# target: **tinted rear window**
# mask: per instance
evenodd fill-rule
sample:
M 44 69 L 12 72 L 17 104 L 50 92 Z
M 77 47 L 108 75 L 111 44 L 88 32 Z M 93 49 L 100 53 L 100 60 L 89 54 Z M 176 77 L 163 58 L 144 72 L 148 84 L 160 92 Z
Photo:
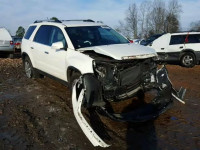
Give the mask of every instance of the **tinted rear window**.
M 188 42 L 186 43 L 200 43 L 200 34 L 192 34 L 194 35 L 189 35 L 188 38 Z
M 170 45 L 183 44 L 185 43 L 185 40 L 187 35 L 173 35 L 171 36 Z
M 36 27 L 37 26 L 30 26 L 27 31 L 24 37 L 25 39 L 29 39 Z

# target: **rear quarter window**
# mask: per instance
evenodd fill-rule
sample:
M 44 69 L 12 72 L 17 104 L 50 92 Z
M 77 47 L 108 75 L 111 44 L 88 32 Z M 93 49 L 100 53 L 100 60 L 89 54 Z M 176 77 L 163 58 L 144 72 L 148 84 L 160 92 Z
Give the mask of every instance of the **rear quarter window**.
M 30 26 L 27 31 L 24 37 L 25 39 L 29 39 L 36 27 L 37 26 Z
M 200 43 L 200 34 L 192 34 L 188 36 L 188 43 Z

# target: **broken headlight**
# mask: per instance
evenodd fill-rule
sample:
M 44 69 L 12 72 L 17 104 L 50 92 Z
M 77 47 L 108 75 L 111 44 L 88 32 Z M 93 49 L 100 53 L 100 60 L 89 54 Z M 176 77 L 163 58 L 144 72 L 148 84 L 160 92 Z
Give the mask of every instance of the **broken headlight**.
M 118 82 L 117 69 L 115 65 L 111 63 L 107 62 L 104 62 L 94 61 L 93 64 L 94 71 L 100 81 L 102 81 L 102 82 L 111 84 L 113 82 Z
M 106 75 L 107 71 L 106 67 L 102 64 L 96 63 L 94 60 L 93 63 L 93 67 L 95 72 L 102 78 L 104 78 Z

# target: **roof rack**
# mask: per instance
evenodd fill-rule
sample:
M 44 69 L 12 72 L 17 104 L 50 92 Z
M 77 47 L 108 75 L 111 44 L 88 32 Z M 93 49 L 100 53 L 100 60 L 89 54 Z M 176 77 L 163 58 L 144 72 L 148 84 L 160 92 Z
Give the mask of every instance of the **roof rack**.
M 176 33 L 182 33 L 195 32 L 200 32 L 199 30 L 185 30 L 187 31 L 182 31 L 174 32 L 170 32 L 171 34 Z
M 45 20 L 37 20 L 33 23 L 49 22 L 62 23 L 64 21 L 76 21 L 89 22 L 96 22 L 90 19 L 82 20 L 51 20 L 47 19 Z
M 51 22 L 62 23 L 60 20 L 50 20 L 46 19 L 48 20 L 37 20 L 33 23 L 36 23 L 47 22 Z
M 94 22 L 96 21 L 89 19 L 83 20 L 79 19 L 81 20 L 78 19 L 76 20 L 59 20 L 62 21 L 76 21 L 89 22 Z

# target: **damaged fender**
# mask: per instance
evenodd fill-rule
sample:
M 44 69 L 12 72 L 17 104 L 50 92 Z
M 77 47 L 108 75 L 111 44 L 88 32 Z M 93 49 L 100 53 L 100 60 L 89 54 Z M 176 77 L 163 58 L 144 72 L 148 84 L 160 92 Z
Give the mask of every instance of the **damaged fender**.
M 83 84 L 86 89 L 85 92 L 85 98 L 86 102 L 85 104 L 87 108 L 94 106 L 104 106 L 105 104 L 105 102 L 101 99 L 103 99 L 102 96 L 102 88 L 100 83 L 98 79 L 92 74 L 85 74 L 82 76 L 83 82 Z

